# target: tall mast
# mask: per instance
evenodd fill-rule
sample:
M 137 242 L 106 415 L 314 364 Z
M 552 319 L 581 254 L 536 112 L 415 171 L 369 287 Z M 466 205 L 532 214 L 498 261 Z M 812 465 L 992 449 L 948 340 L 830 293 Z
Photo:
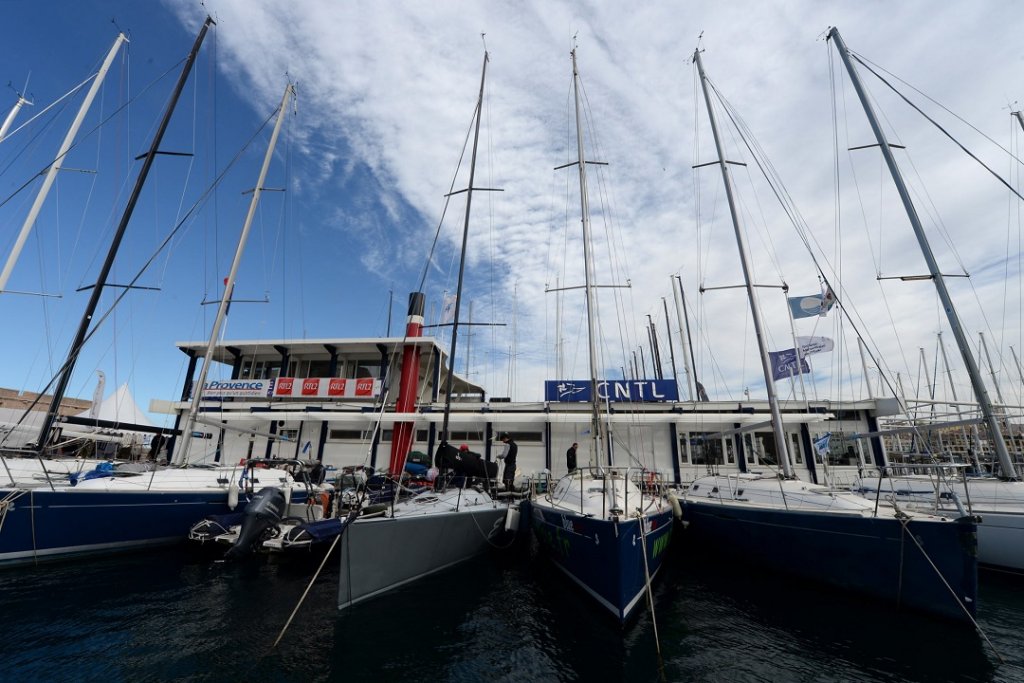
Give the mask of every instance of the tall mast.
M 991 440 L 1000 463 L 1002 477 L 1017 481 L 1018 475 L 1010 457 L 986 387 L 944 280 L 928 241 L 922 225 L 886 137 L 879 123 L 844 43 L 837 29 L 833 26 L 828 33 L 828 39 L 834 40 L 838 53 L 848 72 L 899 194 L 946 315 L 952 332 L 965 364 Z
M 766 386 L 771 415 L 771 420 L 777 453 L 785 477 L 792 478 L 793 474 L 782 424 L 781 413 L 774 385 L 774 381 L 765 341 L 762 322 L 749 264 L 745 239 L 740 227 L 730 172 L 727 165 L 708 89 L 699 49 L 694 52 L 693 58 L 698 70 L 718 157 L 735 234 L 756 337 Z
M 69 151 L 84 119 L 120 47 L 127 39 L 123 33 L 119 33 L 95 77 L 58 151 L 55 159 L 47 170 L 42 184 L 17 237 L 2 272 L 0 272 L 0 292 L 5 291 L 8 281 L 28 237 L 33 227 L 44 202 Z M 0 140 L 3 136 L 3 131 L 0 131 Z
M 475 167 L 476 163 L 480 128 L 482 115 L 483 98 L 487 64 L 489 60 L 489 55 L 485 50 L 478 98 L 476 109 L 476 117 L 468 187 L 460 257 L 454 314 L 452 324 L 451 344 L 446 385 L 444 414 L 441 435 L 442 441 L 447 441 L 449 437 L 448 433 L 453 380 L 457 345 L 459 316 L 461 306 L 469 226 L 470 222 L 472 193 L 474 189 Z
M 261 196 L 271 160 L 288 107 L 289 98 L 294 95 L 294 87 L 289 83 L 285 88 L 275 124 L 251 200 L 224 289 L 204 355 L 202 368 L 194 389 L 188 416 L 185 422 L 178 459 L 181 464 L 187 465 L 194 424 L 199 412 L 202 393 L 211 364 L 216 343 L 233 294 L 237 274 L 255 213 Z
M 573 86 L 577 147 L 577 160 L 580 194 L 583 237 L 585 280 L 586 315 L 587 321 L 591 403 L 592 410 L 591 421 L 591 433 L 590 466 L 599 465 L 599 455 L 602 451 L 601 446 L 604 442 L 597 385 L 598 364 L 596 350 L 597 341 L 596 326 L 596 293 L 594 285 L 594 259 L 591 241 L 589 207 L 582 127 L 581 103 L 579 89 L 579 77 L 575 47 L 571 52 L 573 72 Z
M 144 160 L 135 184 L 124 211 L 84 312 L 77 332 L 68 354 L 68 358 L 62 369 L 46 416 L 42 424 L 37 441 L 38 450 L 41 454 L 47 443 L 58 412 L 101 295 L 121 242 L 145 181 L 158 152 L 159 146 L 209 27 L 215 24 L 211 17 L 207 17 L 187 58 L 149 149 L 144 156 Z

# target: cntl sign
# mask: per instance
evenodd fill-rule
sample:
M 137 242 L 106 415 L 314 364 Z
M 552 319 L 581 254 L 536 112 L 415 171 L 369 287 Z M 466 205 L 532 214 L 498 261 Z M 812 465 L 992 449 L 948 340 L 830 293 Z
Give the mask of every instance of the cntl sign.
M 678 388 L 674 380 L 601 380 L 596 383 L 597 400 L 615 402 L 662 402 L 678 400 Z M 590 380 L 550 380 L 545 382 L 545 400 L 552 402 L 588 402 L 592 400 Z

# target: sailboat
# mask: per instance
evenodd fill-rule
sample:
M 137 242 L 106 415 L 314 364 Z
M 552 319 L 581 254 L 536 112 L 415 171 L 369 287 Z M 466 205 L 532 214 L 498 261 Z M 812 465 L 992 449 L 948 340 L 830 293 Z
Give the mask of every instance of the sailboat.
M 621 623 L 626 621 L 649 594 L 651 580 L 657 575 L 672 533 L 673 510 L 666 498 L 643 491 L 633 480 L 640 472 L 633 468 L 614 466 L 609 423 L 602 414 L 598 389 L 597 333 L 596 326 L 597 306 L 590 224 L 580 106 L 579 75 L 574 48 L 572 56 L 579 183 L 583 232 L 586 309 L 588 332 L 591 413 L 588 466 L 580 468 L 559 479 L 545 493 L 533 496 L 529 503 L 531 526 L 541 549 L 557 567 Z
M 940 470 L 933 474 L 872 477 L 862 477 L 853 488 L 868 498 L 880 497 L 923 508 L 936 507 L 945 516 L 961 516 L 965 509 L 981 517 L 978 527 L 978 559 L 982 564 L 1024 572 L 1024 486 L 1008 451 L 999 420 L 966 335 L 914 205 L 892 152 L 838 29 L 832 27 L 828 34 L 849 74 L 899 194 L 929 270 L 929 276 L 935 287 L 968 373 L 989 439 L 998 460 L 999 476 L 980 476 L 946 479 Z M 1024 126 L 1018 112 L 1018 121 Z
M 465 473 L 450 480 L 443 470 L 433 490 L 395 499 L 381 511 L 351 518 L 341 538 L 338 607 L 342 609 L 442 570 L 481 554 L 500 543 L 508 528 L 514 526 L 515 510 L 510 504 L 500 503 L 484 488 L 468 485 L 471 480 Z M 447 463 L 458 463 L 458 452 L 448 442 L 454 371 L 471 207 L 488 55 L 485 51 L 475 118 L 475 126 L 455 302 L 441 438 L 434 460 L 444 471 Z M 412 408 L 419 368 L 418 346 L 407 345 L 403 356 L 402 391 L 396 406 L 396 424 L 390 473 L 397 481 L 403 469 L 411 437 L 411 424 L 398 418 Z M 415 293 L 410 298 L 407 338 L 417 337 L 423 321 L 423 294 Z
M 683 513 L 688 535 L 705 547 L 729 553 L 770 568 L 875 597 L 907 607 L 956 620 L 973 620 L 977 607 L 976 522 L 967 515 L 954 519 L 908 512 L 892 506 L 878 505 L 854 494 L 800 481 L 794 475 L 767 349 L 743 231 L 739 221 L 731 177 L 710 98 L 708 82 L 699 49 L 692 55 L 700 78 L 733 225 L 767 391 L 776 451 L 782 470 L 779 476 L 772 472 L 705 476 L 693 480 L 683 496 Z
M 47 483 L 0 488 L 0 567 L 109 552 L 183 541 L 191 525 L 208 514 L 228 512 L 239 504 L 240 498 L 268 485 L 287 485 L 292 481 L 290 472 L 272 467 L 249 471 L 245 466 L 210 468 L 169 468 L 145 472 L 117 473 L 60 485 L 47 475 Z M 106 280 L 146 178 L 159 151 L 159 145 L 212 20 L 207 18 L 196 38 L 150 146 L 83 315 L 67 360 L 62 368 L 37 440 L 37 454 L 40 458 L 52 437 L 57 414 L 77 359 L 87 337 Z

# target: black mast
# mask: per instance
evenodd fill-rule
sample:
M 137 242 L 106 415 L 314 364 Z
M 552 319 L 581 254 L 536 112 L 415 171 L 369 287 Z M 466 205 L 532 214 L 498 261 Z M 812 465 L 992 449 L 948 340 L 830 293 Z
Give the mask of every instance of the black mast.
M 70 348 L 67 360 L 63 367 L 37 441 L 39 454 L 43 452 L 49 440 L 50 434 L 80 352 L 86 337 L 101 295 L 127 226 L 158 150 L 174 109 L 192 68 L 201 45 L 210 26 L 215 24 L 211 17 L 207 17 L 190 52 L 152 142 L 148 152 L 143 156 L 144 161 L 135 185 L 123 214 L 83 315 L 75 338 Z
M 484 87 L 486 72 L 486 67 L 489 60 L 488 54 L 485 50 L 476 113 L 476 120 L 469 175 L 469 183 L 466 191 L 467 195 L 456 295 L 452 327 L 451 344 L 446 385 L 446 394 L 441 435 L 442 442 L 447 442 L 449 438 L 449 422 L 459 320 L 459 316 L 462 299 L 462 294 L 472 195 L 474 188 L 475 167 L 482 112 Z

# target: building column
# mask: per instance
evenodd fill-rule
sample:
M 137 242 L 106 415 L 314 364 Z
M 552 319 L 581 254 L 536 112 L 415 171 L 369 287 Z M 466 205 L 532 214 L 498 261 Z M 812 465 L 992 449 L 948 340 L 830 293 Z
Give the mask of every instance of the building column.
M 819 484 L 816 468 L 816 452 L 811 442 L 808 425 L 805 423 L 800 424 L 800 438 L 806 455 L 805 460 L 809 474 L 813 483 Z
M 316 454 L 316 459 L 321 462 L 323 461 L 323 452 L 329 431 L 328 420 L 322 420 L 320 424 L 320 430 Z M 331 345 L 324 345 L 324 348 L 329 352 L 330 356 L 328 376 L 332 378 L 336 376 L 338 368 L 338 352 L 337 347 Z
M 734 444 L 734 450 L 736 454 L 737 464 L 740 473 L 745 473 L 748 471 L 748 464 L 745 455 L 743 432 L 738 432 L 732 436 Z M 734 423 L 733 428 L 739 430 L 743 426 L 739 423 Z M 755 455 L 756 458 L 756 450 Z
M 672 463 L 674 483 L 678 485 L 681 481 L 680 457 L 678 431 L 677 425 L 674 422 L 669 424 L 670 430 Z
M 197 364 L 198 358 L 196 351 L 191 349 L 182 349 L 189 357 L 188 367 L 185 374 L 180 398 L 181 402 L 185 402 L 189 400 L 191 396 L 194 379 L 194 375 Z M 180 429 L 182 417 L 182 411 L 177 411 L 173 429 L 175 429 L 167 444 L 166 457 L 166 463 L 170 464 Z M 190 425 L 190 430 L 194 427 Z

